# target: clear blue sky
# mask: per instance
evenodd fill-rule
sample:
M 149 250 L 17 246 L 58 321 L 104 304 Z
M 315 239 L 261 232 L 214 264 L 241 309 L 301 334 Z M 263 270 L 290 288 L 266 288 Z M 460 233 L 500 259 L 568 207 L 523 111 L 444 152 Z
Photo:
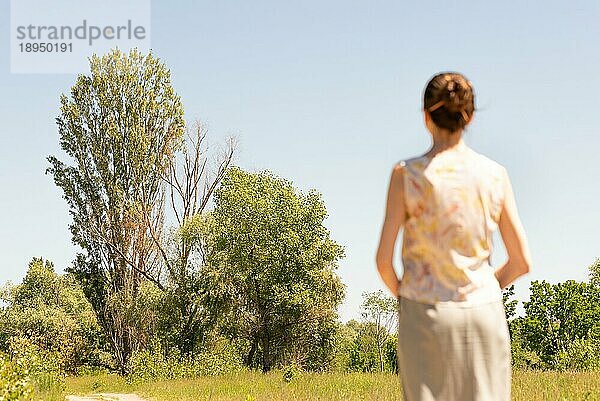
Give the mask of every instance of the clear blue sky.
M 252 171 L 267 169 L 293 181 L 299 189 L 315 188 L 322 193 L 330 215 L 326 222 L 334 239 L 346 247 L 346 256 L 338 271 L 347 287 L 346 301 L 339 311 L 344 320 L 358 316 L 362 292 L 385 289 L 376 271 L 374 257 L 381 226 L 390 171 L 396 161 L 424 153 L 431 143 L 421 118 L 421 94 L 427 79 L 440 70 L 459 70 L 474 83 L 479 111 L 465 139 L 469 146 L 503 164 L 510 173 L 520 213 L 531 246 L 533 261 L 532 272 L 517 283 L 517 297 L 526 300 L 530 280 L 586 280 L 588 267 L 600 254 L 600 127 L 598 95 L 600 91 L 600 2 L 588 1 L 530 3 L 465 1 L 458 2 L 236 1 L 163 1 L 152 1 L 152 49 L 171 67 L 175 89 L 182 95 L 188 120 L 198 118 L 209 124 L 211 141 L 218 144 L 228 133 L 239 136 L 238 164 Z M 52 260 L 60 270 L 70 264 L 75 250 L 70 241 L 68 208 L 49 176 L 44 175 L 47 155 L 59 153 L 55 118 L 58 114 L 59 96 L 74 83 L 75 75 L 11 75 L 9 61 L 9 1 L 0 0 L 0 188 L 0 252 L 2 259 L 0 282 L 21 280 L 29 260 L 36 255 Z M 505 259 L 503 244 L 496 232 L 493 264 L 498 267 Z M 397 253 L 396 268 L 400 274 L 402 267 Z

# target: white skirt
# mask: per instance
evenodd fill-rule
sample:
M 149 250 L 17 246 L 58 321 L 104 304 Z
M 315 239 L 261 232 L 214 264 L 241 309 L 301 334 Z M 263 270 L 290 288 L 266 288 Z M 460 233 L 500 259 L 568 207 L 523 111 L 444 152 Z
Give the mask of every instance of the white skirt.
M 510 339 L 503 301 L 488 302 L 480 305 L 464 306 L 461 302 L 440 304 L 426 304 L 399 297 L 398 364 L 405 401 L 510 401 L 511 389 L 511 366 Z

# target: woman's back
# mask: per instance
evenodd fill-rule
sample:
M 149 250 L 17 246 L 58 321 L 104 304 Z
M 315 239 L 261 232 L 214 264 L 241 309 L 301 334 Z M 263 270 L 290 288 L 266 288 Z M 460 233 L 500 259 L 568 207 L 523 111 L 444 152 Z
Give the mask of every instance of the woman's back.
M 503 166 L 463 144 L 458 148 L 441 152 L 431 157 L 423 156 L 404 161 L 403 177 L 405 209 L 407 213 L 402 246 L 402 257 L 404 273 L 399 295 L 412 300 L 431 304 L 439 302 L 464 301 L 464 305 L 496 301 L 502 299 L 501 289 L 489 262 L 492 249 L 492 234 L 497 229 L 504 199 L 504 190 L 506 171 Z
M 459 72 L 442 72 L 432 77 L 427 84 L 423 96 L 424 122 L 433 139 L 432 147 L 425 155 L 395 164 L 389 182 L 385 216 L 376 257 L 377 269 L 387 287 L 398 296 L 398 364 L 405 401 L 509 401 L 511 390 L 510 338 L 501 289 L 529 271 L 530 257 L 526 239 L 518 214 L 509 176 L 503 166 L 469 148 L 462 139 L 463 131 L 473 118 L 475 109 L 472 84 Z M 507 261 L 495 271 L 489 263 L 492 249 L 492 234 L 498 227 L 507 252 Z M 393 265 L 394 248 L 399 230 L 404 227 L 402 254 L 404 273 L 399 280 Z

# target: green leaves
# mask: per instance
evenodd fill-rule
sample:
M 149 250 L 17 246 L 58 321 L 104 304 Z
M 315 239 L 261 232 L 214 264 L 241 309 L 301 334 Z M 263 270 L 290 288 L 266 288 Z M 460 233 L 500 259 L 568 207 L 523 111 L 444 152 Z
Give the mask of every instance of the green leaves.
M 506 315 L 506 319 L 509 320 L 515 316 L 516 312 L 516 308 L 518 304 L 518 301 L 510 298 L 514 296 L 514 284 L 502 290 L 503 300 Z
M 0 347 L 8 351 L 11 345 L 27 343 L 39 351 L 38 354 L 53 355 L 59 371 L 76 372 L 79 367 L 85 364 L 93 364 L 98 362 L 101 340 L 102 336 L 95 316 L 81 289 L 68 274 L 60 276 L 55 273 L 51 263 L 35 257 L 30 264 L 26 275 L 21 284 L 11 287 L 2 299 L 6 304 L 0 315 Z M 46 358 L 45 363 L 50 365 L 50 358 Z
M 71 270 L 82 285 L 114 347 L 115 355 L 123 370 L 132 349 L 136 347 L 133 324 L 109 301 L 116 296 L 134 300 L 141 281 L 150 280 L 160 287 L 158 260 L 161 256 L 157 245 L 163 229 L 165 193 L 163 177 L 168 173 L 176 150 L 182 146 L 184 130 L 183 106 L 171 83 L 170 72 L 162 62 L 152 54 L 143 55 L 135 49 L 126 54 L 114 49 L 107 55 L 90 57 L 90 73 L 78 77 L 69 94 L 61 96 L 60 114 L 56 119 L 62 148 L 70 160 L 62 161 L 53 155 L 48 158 L 50 165 L 47 172 L 53 175 L 55 184 L 62 189 L 73 220 L 70 226 L 73 242 L 84 251 L 78 256 Z
M 278 364 L 294 361 L 304 365 L 323 366 L 327 364 L 334 324 L 337 318 L 336 309 L 344 295 L 344 286 L 334 272 L 338 261 L 344 255 L 343 248 L 332 240 L 323 224 L 327 212 L 319 194 L 311 190 L 306 195 L 296 190 L 288 180 L 278 178 L 268 171 L 252 174 L 235 167 L 228 170 L 215 194 L 215 208 L 210 217 L 211 224 L 206 239 L 206 260 L 211 276 L 218 280 L 213 287 L 224 286 L 230 294 L 222 297 L 223 309 L 228 311 L 225 324 L 231 332 L 239 333 L 251 344 L 246 363 L 251 366 L 257 364 L 267 371 Z
M 27 367 L 22 359 L 16 359 L 12 360 L 4 354 L 0 352 L 0 400 L 11 401 L 25 401 L 33 399 L 33 388 Z
M 513 341 L 517 341 L 524 352 L 534 352 L 539 358 L 543 367 L 561 369 L 575 369 L 583 370 L 597 368 L 596 360 L 600 350 L 600 287 L 595 279 L 594 264 L 590 268 L 590 281 L 586 283 L 569 280 L 561 283 L 551 284 L 545 281 L 532 281 L 530 288 L 530 300 L 524 304 L 526 314 L 523 318 L 518 318 L 513 321 L 512 327 L 517 329 Z
M 361 312 L 363 319 L 369 328 L 369 336 L 375 348 L 379 367 L 379 371 L 383 372 L 385 370 L 386 360 L 385 356 L 386 346 L 393 334 L 397 333 L 398 327 L 398 300 L 386 295 L 381 289 L 375 292 L 363 294 L 363 302 L 361 306 Z
M 596 259 L 593 264 L 589 266 L 589 283 L 593 286 L 597 288 L 600 288 L 600 258 L 596 258 Z

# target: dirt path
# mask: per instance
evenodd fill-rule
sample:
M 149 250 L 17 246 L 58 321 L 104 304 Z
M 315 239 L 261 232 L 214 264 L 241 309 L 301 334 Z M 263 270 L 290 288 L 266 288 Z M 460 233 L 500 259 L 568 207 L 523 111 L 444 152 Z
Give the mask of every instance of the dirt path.
M 68 401 L 146 401 L 135 394 L 117 394 L 103 393 L 101 394 L 96 394 L 89 396 L 67 396 L 66 399 Z

